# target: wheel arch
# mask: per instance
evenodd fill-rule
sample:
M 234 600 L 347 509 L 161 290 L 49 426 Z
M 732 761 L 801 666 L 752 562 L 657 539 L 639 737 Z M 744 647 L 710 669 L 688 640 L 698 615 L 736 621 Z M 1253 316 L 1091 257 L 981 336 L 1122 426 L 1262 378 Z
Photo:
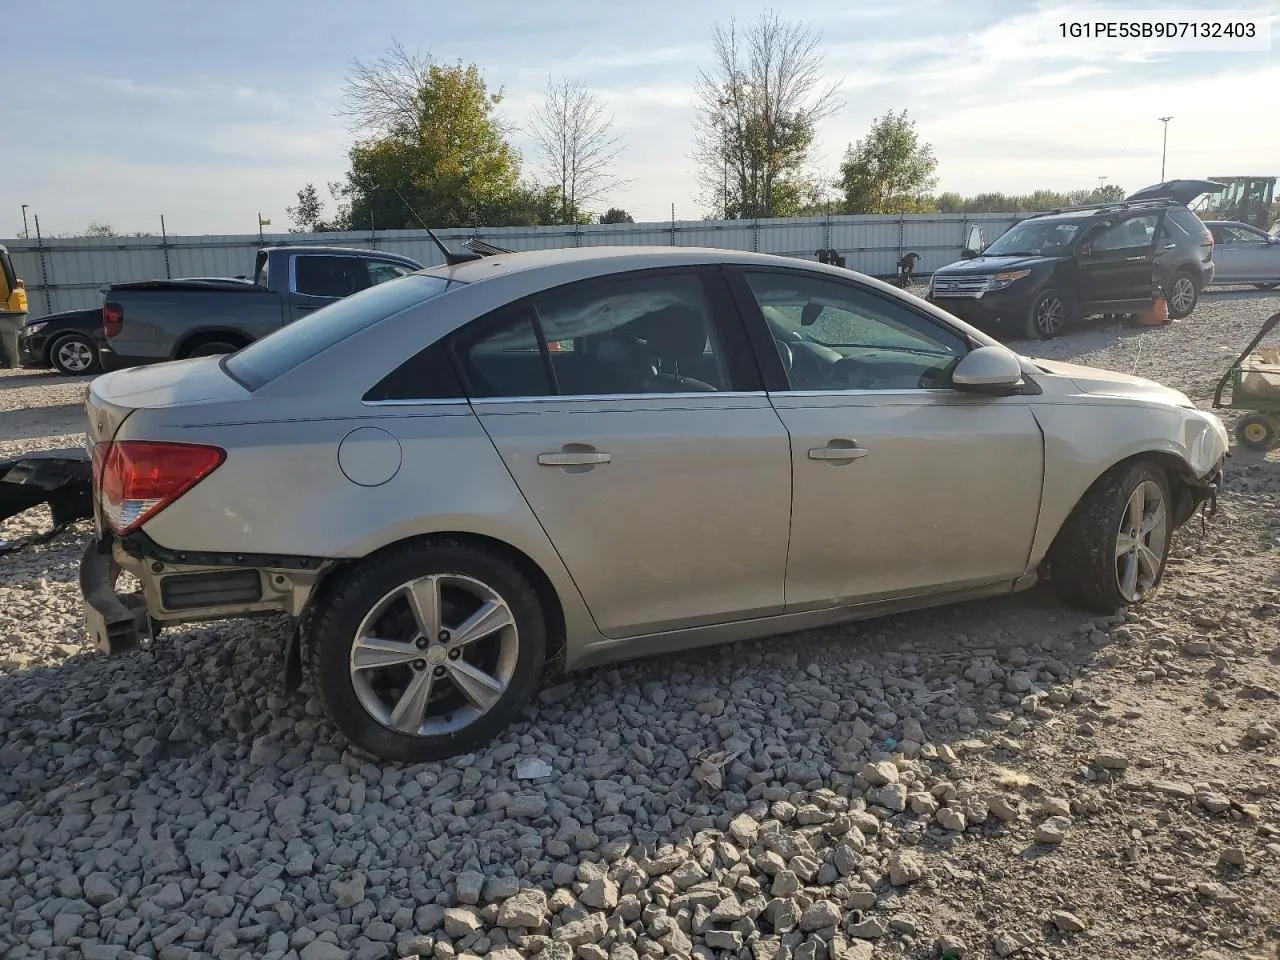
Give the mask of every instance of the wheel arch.
M 1075 499 L 1069 510 L 1065 511 L 1053 530 L 1052 535 L 1041 538 L 1043 549 L 1037 551 L 1036 564 L 1041 563 L 1057 541 L 1070 518 L 1085 499 L 1111 474 L 1119 469 L 1125 469 L 1141 462 L 1152 463 L 1159 467 L 1165 475 L 1174 507 L 1172 529 L 1176 529 L 1189 519 L 1198 503 L 1196 492 L 1202 484 L 1190 464 L 1180 454 L 1168 449 L 1152 448 L 1129 453 L 1118 457 L 1104 467 Z
M 412 535 L 385 543 L 360 558 L 346 559 L 332 565 L 317 581 L 300 620 L 304 624 L 318 601 L 333 583 L 336 576 L 359 565 L 371 562 L 391 552 L 416 545 L 439 544 L 453 544 L 477 547 L 496 553 L 512 564 L 531 583 L 546 620 L 547 638 L 544 679 L 551 680 L 564 675 L 567 656 L 567 620 L 564 602 L 551 577 L 530 555 L 507 541 L 494 536 L 472 532 L 443 530 Z M 305 629 L 295 634 L 293 646 L 306 642 Z M 300 651 L 290 650 L 285 662 L 289 667 L 295 653 Z M 289 685 L 294 686 L 292 677 Z
M 203 327 L 184 334 L 175 344 L 171 355 L 171 359 L 183 359 L 190 350 L 204 343 L 220 340 L 235 344 L 239 347 L 247 346 L 254 338 L 239 330 L 229 327 Z

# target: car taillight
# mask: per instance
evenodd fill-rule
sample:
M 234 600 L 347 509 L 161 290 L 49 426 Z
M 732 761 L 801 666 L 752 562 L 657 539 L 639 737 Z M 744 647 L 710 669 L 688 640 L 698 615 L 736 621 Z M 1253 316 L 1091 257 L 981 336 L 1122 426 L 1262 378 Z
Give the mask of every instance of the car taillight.
M 94 483 L 107 521 L 118 534 L 126 536 L 178 499 L 225 461 L 225 451 L 218 447 L 183 443 L 140 441 L 99 442 L 95 447 L 93 458 Z
M 1213 235 L 1207 228 L 1204 232 L 1203 242 L 1212 247 L 1215 243 Z
M 102 308 L 102 324 L 104 336 L 109 339 L 121 333 L 124 315 L 122 307 L 115 303 L 105 303 Z

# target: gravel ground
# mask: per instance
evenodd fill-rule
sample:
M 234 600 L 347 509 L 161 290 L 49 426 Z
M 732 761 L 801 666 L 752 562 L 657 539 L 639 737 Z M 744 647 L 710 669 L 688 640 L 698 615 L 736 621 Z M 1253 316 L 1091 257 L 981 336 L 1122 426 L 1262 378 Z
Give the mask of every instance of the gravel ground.
M 631 960 L 669 956 L 753 960 L 868 960 L 873 957 L 1274 958 L 1280 953 L 1280 456 L 1235 451 L 1218 519 L 1179 534 L 1164 591 L 1136 614 L 1098 621 L 1059 606 L 1046 591 L 586 673 L 543 692 L 524 720 L 484 751 L 446 763 L 384 768 L 349 750 L 306 695 L 281 694 L 283 621 L 234 622 L 167 632 L 153 648 L 108 661 L 87 646 L 79 614 L 75 571 L 81 533 L 0 561 L 0 955 L 7 958 L 250 957 L 331 960 L 411 956 Z M 1210 293 L 1191 319 L 1149 331 L 1097 327 L 1022 349 L 1161 379 L 1208 406 L 1214 380 L 1280 299 L 1252 292 Z M 0 376 L 0 454 L 80 443 L 80 382 L 15 372 Z M 11 539 L 48 523 L 37 513 L 0 528 Z

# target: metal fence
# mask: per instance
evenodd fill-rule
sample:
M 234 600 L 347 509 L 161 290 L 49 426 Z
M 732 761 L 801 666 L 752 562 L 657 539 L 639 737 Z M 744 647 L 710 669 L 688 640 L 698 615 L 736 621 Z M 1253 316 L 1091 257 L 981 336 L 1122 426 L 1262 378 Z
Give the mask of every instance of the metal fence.
M 837 216 L 809 218 L 532 227 L 481 227 L 435 231 L 452 248 L 472 236 L 515 251 L 608 245 L 696 246 L 752 251 L 812 259 L 819 249 L 836 249 L 851 269 L 877 276 L 893 276 L 898 258 L 908 251 L 920 254 L 917 273 L 924 274 L 958 258 L 970 225 L 979 223 L 988 242 L 1021 218 L 1008 214 L 926 214 L 903 216 Z M 372 248 L 405 255 L 430 266 L 443 261 L 425 231 L 366 231 L 317 234 L 21 239 L 0 241 L 10 250 L 18 275 L 26 282 L 32 316 L 100 305 L 102 288 L 111 283 L 161 278 L 247 275 L 252 270 L 256 250 L 265 244 L 318 244 Z

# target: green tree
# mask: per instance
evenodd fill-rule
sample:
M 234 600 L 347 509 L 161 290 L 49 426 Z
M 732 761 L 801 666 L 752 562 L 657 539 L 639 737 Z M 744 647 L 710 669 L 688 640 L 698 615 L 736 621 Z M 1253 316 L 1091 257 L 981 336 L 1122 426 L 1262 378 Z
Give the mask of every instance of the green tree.
M 286 213 L 294 223 L 294 227 L 290 228 L 291 233 L 315 232 L 323 212 L 323 204 L 319 197 L 315 184 L 310 182 L 297 192 L 297 204 L 286 208 Z
M 856 214 L 895 214 L 919 212 L 934 205 L 930 194 L 936 184 L 936 162 L 931 145 L 920 141 L 913 122 L 904 110 L 896 115 L 892 110 L 874 121 L 866 137 L 849 146 L 841 165 L 839 184 L 844 194 L 844 212 Z
M 727 219 L 792 216 L 801 211 L 808 189 L 802 184 L 819 123 L 833 114 L 840 105 L 837 85 L 823 83 L 819 34 L 802 24 L 783 21 L 776 12 L 767 11 L 740 33 L 732 19 L 727 27 L 715 26 L 712 36 L 713 68 L 700 72 L 696 86 L 695 159 L 704 202 Z
M 91 222 L 85 230 L 84 236 L 106 238 L 119 236 L 110 224 L 101 222 Z
M 350 149 L 351 168 L 339 192 L 347 205 L 344 225 L 354 228 L 418 228 L 422 223 L 448 228 L 475 223 L 484 212 L 497 208 L 515 192 L 519 177 L 519 158 L 507 140 L 496 113 L 502 92 L 490 92 L 477 65 L 443 65 L 394 45 L 371 65 L 356 60 L 346 86 L 343 112 L 364 137 Z
M 599 217 L 599 223 L 604 224 L 610 224 L 635 223 L 634 219 L 626 210 L 616 207 L 612 207 Z

